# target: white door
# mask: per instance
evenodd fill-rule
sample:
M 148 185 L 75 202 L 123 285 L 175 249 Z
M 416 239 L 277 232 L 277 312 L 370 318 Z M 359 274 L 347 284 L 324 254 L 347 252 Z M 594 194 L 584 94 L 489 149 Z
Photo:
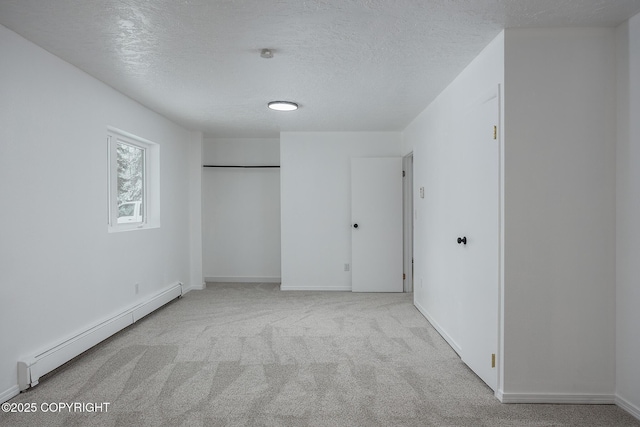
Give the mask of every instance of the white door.
M 403 230 L 402 213 L 402 158 L 352 158 L 351 163 L 352 267 L 352 292 L 403 292 L 403 243 L 402 234 Z
M 459 164 L 465 171 L 464 189 L 460 195 L 461 209 L 464 214 L 459 216 L 460 237 L 466 237 L 466 244 L 462 243 L 458 245 L 461 271 L 462 301 L 462 360 L 484 381 L 495 391 L 497 384 L 497 368 L 494 362 L 498 349 L 499 267 L 499 235 L 500 213 L 499 184 L 499 143 L 497 131 L 499 123 L 498 91 L 494 91 L 466 110 L 459 132 L 460 155 Z

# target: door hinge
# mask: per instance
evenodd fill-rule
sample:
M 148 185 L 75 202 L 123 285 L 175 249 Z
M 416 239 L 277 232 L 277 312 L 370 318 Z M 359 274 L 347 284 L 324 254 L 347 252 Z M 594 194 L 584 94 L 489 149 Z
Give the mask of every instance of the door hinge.
M 407 274 L 403 273 L 403 280 L 406 280 L 406 275 Z
M 491 359 L 491 367 L 494 368 L 496 367 L 496 355 L 494 354 L 492 354 Z
M 497 140 L 497 126 L 493 126 L 493 139 L 496 140 Z
M 403 169 L 402 173 L 402 177 L 405 177 L 406 175 L 406 173 Z

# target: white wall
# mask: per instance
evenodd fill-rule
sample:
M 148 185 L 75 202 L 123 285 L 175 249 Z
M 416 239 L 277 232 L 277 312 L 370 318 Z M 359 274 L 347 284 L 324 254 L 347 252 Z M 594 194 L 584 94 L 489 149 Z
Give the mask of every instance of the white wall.
M 383 157 L 400 156 L 400 134 L 393 132 L 282 132 L 280 140 L 281 178 L 282 275 L 282 289 L 333 290 L 351 290 L 351 272 L 344 272 L 344 264 L 351 264 L 350 161 L 351 157 Z
M 189 170 L 188 145 L 193 135 L 22 38 L 0 25 L 0 205 L 1 236 L 0 241 L 0 397 L 4 400 L 17 391 L 17 361 L 118 313 L 179 280 L 187 286 L 196 285 L 190 281 L 189 200 Z M 161 227 L 154 229 L 107 233 L 107 125 L 122 129 L 160 144 Z M 140 283 L 139 295 L 134 292 L 134 283 Z
M 203 260 L 205 278 L 209 281 L 224 281 L 280 282 L 280 169 L 203 168 Z M 205 140 L 203 154 L 204 164 L 228 165 L 279 165 L 279 138 L 219 138 Z
M 504 399 L 610 401 L 615 385 L 615 49 L 614 30 L 593 28 L 548 29 L 510 29 L 505 31 L 504 281 Z
M 456 159 L 463 154 L 456 151 L 453 135 L 456 128 L 465 124 L 461 122 L 462 113 L 467 105 L 503 84 L 504 50 L 504 38 L 501 32 L 465 69 L 403 132 L 403 154 L 413 151 L 414 160 L 414 303 L 456 350 L 460 351 L 463 327 L 461 320 L 463 316 L 461 302 L 464 290 L 453 285 L 450 274 L 459 268 L 458 259 L 450 259 L 433 237 L 446 227 L 451 220 L 450 212 L 446 211 L 452 197 L 460 197 L 450 192 L 450 183 L 454 180 L 475 179 L 457 166 Z M 424 187 L 425 198 L 419 198 L 419 187 Z
M 640 418 L 640 335 L 638 331 L 640 323 L 640 263 L 640 173 L 640 74 L 640 14 L 617 29 L 618 101 L 617 181 L 616 284 L 616 389 L 620 404 Z
M 205 285 L 203 273 L 203 257 L 202 252 L 203 248 L 202 237 L 202 190 L 203 172 L 202 168 L 203 152 L 203 134 L 200 132 L 192 132 L 188 151 L 189 155 L 190 183 L 189 187 L 190 213 L 189 225 L 190 235 L 190 253 L 191 285 L 193 289 L 204 289 Z

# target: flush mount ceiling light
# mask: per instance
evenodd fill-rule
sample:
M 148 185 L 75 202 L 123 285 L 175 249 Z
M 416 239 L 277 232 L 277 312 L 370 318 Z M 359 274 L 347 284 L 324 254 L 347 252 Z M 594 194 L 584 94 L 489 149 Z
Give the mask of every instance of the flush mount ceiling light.
M 266 49 L 262 49 L 260 55 L 263 58 L 268 59 L 273 58 L 273 50 L 264 48 Z
M 268 103 L 268 108 L 278 111 L 293 111 L 298 109 L 298 104 L 293 102 L 287 101 L 273 101 Z

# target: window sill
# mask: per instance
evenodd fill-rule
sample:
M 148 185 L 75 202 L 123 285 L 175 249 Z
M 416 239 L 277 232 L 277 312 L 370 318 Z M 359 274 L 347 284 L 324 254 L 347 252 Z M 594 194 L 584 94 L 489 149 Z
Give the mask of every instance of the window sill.
M 153 229 L 160 228 L 160 223 L 138 223 L 136 224 L 128 224 L 108 225 L 108 233 L 114 233 L 132 231 Z

